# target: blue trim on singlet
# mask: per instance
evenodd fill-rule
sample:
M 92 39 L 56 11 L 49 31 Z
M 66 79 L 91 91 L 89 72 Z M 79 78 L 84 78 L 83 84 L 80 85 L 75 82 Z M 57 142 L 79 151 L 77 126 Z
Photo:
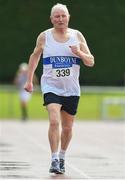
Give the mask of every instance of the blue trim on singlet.
M 72 67 L 73 64 L 80 65 L 80 58 L 76 57 L 68 56 L 53 56 L 51 57 L 47 57 L 42 59 L 43 65 L 48 65 L 53 64 L 51 65 L 55 68 L 62 67 L 60 66 L 65 67 Z

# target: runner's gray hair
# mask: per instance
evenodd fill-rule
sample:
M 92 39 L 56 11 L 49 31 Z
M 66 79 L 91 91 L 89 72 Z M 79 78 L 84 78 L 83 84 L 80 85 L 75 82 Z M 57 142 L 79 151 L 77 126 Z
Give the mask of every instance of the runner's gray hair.
M 69 12 L 67 6 L 59 3 L 58 3 L 52 7 L 51 12 L 51 16 L 52 16 L 55 10 L 60 9 L 64 10 L 69 16 Z

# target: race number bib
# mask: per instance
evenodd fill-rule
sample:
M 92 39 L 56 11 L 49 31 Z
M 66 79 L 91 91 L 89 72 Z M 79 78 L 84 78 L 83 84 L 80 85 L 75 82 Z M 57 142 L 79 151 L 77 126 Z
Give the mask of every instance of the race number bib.
M 54 68 L 53 68 L 52 72 L 53 70 L 53 77 L 56 78 L 67 77 L 67 78 L 72 76 L 73 74 L 73 72 L 72 67 L 67 67 L 69 68 L 56 68 L 58 69 Z
M 73 76 L 73 65 L 80 65 L 80 58 L 76 57 L 68 56 L 53 56 L 49 57 L 43 58 L 43 65 L 51 65 L 52 69 L 52 74 L 51 74 L 53 78 L 68 78 L 72 76 Z
M 52 57 L 48 57 L 43 59 L 43 63 L 44 65 L 48 65 L 51 64 L 52 66 L 52 77 L 55 78 L 64 78 L 64 77 L 68 78 L 72 76 L 73 76 L 73 66 L 74 64 L 78 64 L 79 66 L 80 62 L 80 59 L 76 57 L 68 56 L 50 56 Z
M 73 74 L 72 62 L 70 57 L 55 57 L 57 58 L 53 58 L 51 59 L 52 65 L 52 70 L 53 74 L 52 72 L 54 78 L 62 78 L 67 77 L 67 78 L 72 76 Z

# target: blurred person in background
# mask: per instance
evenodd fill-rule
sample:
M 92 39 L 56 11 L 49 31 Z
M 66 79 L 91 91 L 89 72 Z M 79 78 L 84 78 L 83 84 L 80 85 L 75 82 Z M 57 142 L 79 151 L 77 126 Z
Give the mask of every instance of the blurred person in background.
M 16 74 L 16 76 L 14 82 L 16 85 L 19 91 L 20 106 L 21 108 L 21 119 L 25 121 L 26 120 L 28 119 L 28 108 L 27 110 L 28 103 L 31 98 L 31 93 L 27 92 L 24 88 L 24 84 L 26 83 L 28 70 L 28 64 L 26 63 L 21 63 L 19 66 L 18 70 Z M 34 74 L 33 82 L 36 84 L 38 84 L 38 81 L 36 75 Z
M 72 29 L 68 27 L 70 17 L 69 12 L 66 5 L 61 4 L 57 4 L 52 7 L 50 17 L 53 28 L 46 30 L 39 35 L 37 39 L 36 46 L 34 50 L 29 59 L 28 77 L 25 85 L 25 89 L 29 92 L 33 92 L 33 85 L 32 81 L 33 79 L 33 75 L 40 59 L 42 60 L 43 66 L 43 74 L 41 78 L 41 89 L 44 96 L 44 104 L 47 109 L 49 117 L 49 126 L 48 135 L 51 151 L 51 166 L 48 172 L 53 173 L 60 174 L 65 172 L 65 155 L 69 144 L 72 137 L 72 130 L 73 124 L 79 101 L 80 93 L 79 77 L 80 69 L 80 60 L 87 66 L 92 67 L 94 64 L 94 58 L 89 49 L 85 39 L 81 32 L 77 30 Z M 60 138 L 59 123 L 61 120 L 61 136 Z M 59 151 L 59 140 L 61 144 Z M 43 55 L 41 59 L 41 54 Z

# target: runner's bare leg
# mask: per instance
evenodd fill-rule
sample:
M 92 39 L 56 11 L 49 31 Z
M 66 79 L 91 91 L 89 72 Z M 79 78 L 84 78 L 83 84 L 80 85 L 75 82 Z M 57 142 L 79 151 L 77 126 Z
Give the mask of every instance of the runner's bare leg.
M 49 115 L 49 121 L 50 121 L 48 133 L 49 141 L 52 154 L 53 153 L 58 151 L 59 139 L 60 136 L 59 131 L 60 114 L 61 105 L 60 104 L 52 103 L 48 105 L 47 104 L 47 108 Z
M 66 151 L 67 148 L 69 144 L 72 137 L 72 129 L 74 118 L 76 116 L 71 115 L 68 113 L 64 111 L 61 111 L 61 121 L 62 125 L 61 140 L 61 149 L 65 151 Z

